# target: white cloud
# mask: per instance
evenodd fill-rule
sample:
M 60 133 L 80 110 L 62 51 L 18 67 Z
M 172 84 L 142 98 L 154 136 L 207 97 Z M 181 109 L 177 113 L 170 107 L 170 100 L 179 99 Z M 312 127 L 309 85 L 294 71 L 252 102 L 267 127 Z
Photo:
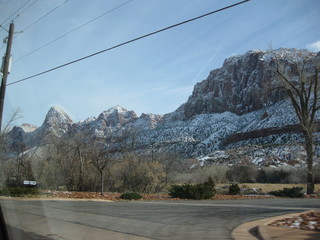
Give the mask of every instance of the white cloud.
M 317 41 L 307 45 L 308 49 L 315 51 L 320 51 L 320 40 L 318 41 Z

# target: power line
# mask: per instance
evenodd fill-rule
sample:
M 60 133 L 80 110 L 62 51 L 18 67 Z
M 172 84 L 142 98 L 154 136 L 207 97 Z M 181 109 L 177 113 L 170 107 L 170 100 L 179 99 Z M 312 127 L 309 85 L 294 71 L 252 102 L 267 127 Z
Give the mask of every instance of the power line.
M 37 23 L 50 14 L 61 6 L 65 4 L 65 3 L 69 1 L 70 0 L 66 0 L 60 4 L 42 16 L 40 17 L 36 20 L 30 24 L 21 31 L 18 32 L 20 33 L 24 32 L 28 29 Z M 26 5 L 26 4 L 24 5 L 15 12 L 15 13 L 21 9 L 22 7 Z M 1 51 L 4 47 L 3 45 L 0 49 Z M 16 36 L 12 39 L 16 39 L 18 37 Z M 35 2 L 31 4 L 28 8 L 35 3 Z M 24 11 L 27 10 L 26 8 Z M 11 16 L 14 15 L 13 13 Z M 29 0 L 30 3 L 31 0 Z M 2 27 L 1 24 L 0 26 Z M 5 28 L 4 29 L 7 31 Z M 14 62 L 16 62 L 15 60 Z
M 239 2 L 222 8 L 217 10 L 212 11 L 207 13 L 181 22 L 161 29 L 141 36 L 127 41 L 111 47 L 94 53 L 78 59 L 69 62 L 58 66 L 39 73 L 19 80 L 15 81 L 11 83 L 7 84 L 7 86 L 19 83 L 36 77 L 56 70 L 67 66 L 81 61 L 103 53 L 114 49 L 128 44 L 142 39 L 159 33 L 170 29 L 190 22 L 203 18 L 208 16 L 225 10 L 245 3 L 250 1 L 252 0 L 245 0 L 240 2 Z
M 26 31 L 28 29 L 32 26 L 34 25 L 50 14 L 60 7 L 61 6 L 65 4 L 65 3 L 69 1 L 70 0 L 65 0 L 65 1 L 61 3 L 57 6 L 42 16 L 40 17 L 32 23 L 23 29 L 22 32 Z
M 30 24 L 18 33 L 22 33 L 24 32 L 31 27 L 40 21 L 44 18 L 46 17 L 57 9 L 63 5 L 70 0 L 65 0 L 65 1 L 61 3 L 57 6 L 55 7 L 51 10 L 42 16 L 40 17 L 36 20 Z M 16 41 L 17 37 L 20 38 L 18 37 L 23 35 L 17 35 L 19 36 L 15 36 L 14 38 Z M 2 49 L 1 47 L 0 50 Z M 15 60 L 14 62 L 16 62 Z
M 24 9 L 23 8 L 32 1 L 32 0 L 30 0 L 23 5 L 17 10 L 13 13 L 5 20 L 4 20 L 3 24 L 0 25 L 1 26 L 3 26 L 8 20 L 12 20 L 10 21 L 12 22 L 22 14 L 26 11 L 38 1 L 39 0 L 33 0 L 33 1 L 31 4 Z M 0 48 L 0 50 L 2 50 L 4 46 Z M 22 8 L 23 10 L 19 13 L 19 12 Z M 8 24 L 10 23 L 6 24 L 6 26 L 10 25 Z M 1 28 L 0 31 L 2 30 Z M 4 27 L 3 29 L 5 29 Z M 17 16 L 14 16 L 15 15 Z
M 17 17 L 24 13 L 26 11 L 38 1 L 39 0 L 34 0 L 34 2 L 32 3 L 21 12 L 19 13 Z M 14 19 L 15 19 L 15 18 L 14 17 Z
M 18 12 L 23 8 L 30 2 L 33 0 L 30 0 L 24 4 L 18 9 L 8 17 L 6 18 L 8 19 L 4 20 L 2 24 L 0 25 L 3 25 L 9 20 Z
M 12 21 L 14 20 L 26 11 L 38 1 L 39 0 L 34 0 L 31 4 L 24 9 L 13 18 Z M 15 15 L 15 13 L 17 13 L 21 8 L 18 9 L 18 10 L 9 17 L 7 19 L 5 22 Z M 31 1 L 29 0 L 27 3 L 28 3 Z M 27 4 L 23 5 L 24 6 Z
M 114 8 L 105 12 L 102 14 L 77 27 L 56 38 L 41 46 L 33 50 L 19 58 L 14 61 L 15 62 L 17 62 L 32 54 L 53 43 L 62 38 L 79 29 L 100 18 L 108 14 L 125 5 L 134 0 L 130 0 L 126 2 L 122 4 L 121 4 Z

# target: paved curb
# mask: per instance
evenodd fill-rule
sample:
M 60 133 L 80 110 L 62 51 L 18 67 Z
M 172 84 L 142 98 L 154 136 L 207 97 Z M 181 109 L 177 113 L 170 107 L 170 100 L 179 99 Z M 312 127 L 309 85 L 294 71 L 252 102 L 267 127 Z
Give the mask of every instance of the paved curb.
M 295 217 L 295 216 L 306 213 L 313 211 L 311 210 L 309 211 L 307 211 L 299 213 L 295 213 L 291 214 L 283 215 L 268 219 L 265 219 L 266 221 L 258 226 L 258 230 L 261 237 L 265 240 L 271 240 L 272 238 L 269 233 L 268 229 L 267 228 L 268 224 L 269 224 L 274 221 L 280 219 Z M 287 229 L 282 227 L 283 231 L 286 231 Z
M 252 231 L 256 233 L 257 234 L 259 234 L 258 230 L 258 226 L 262 224 L 264 224 L 263 223 L 265 219 L 260 220 L 254 221 L 244 223 L 240 225 L 233 230 L 231 234 L 232 238 L 236 240 L 255 240 L 259 238 L 255 237 Z
M 309 210 L 311 211 L 308 211 L 283 215 L 278 216 L 259 220 L 255 221 L 247 222 L 240 225 L 233 230 L 231 234 L 233 239 L 238 240 L 257 240 L 255 239 L 271 240 L 272 238 L 269 233 L 269 231 L 267 227 L 268 224 L 274 221 L 279 219 L 292 217 L 295 216 L 313 211 L 314 210 Z M 282 230 L 282 232 L 286 232 L 290 233 L 291 229 L 285 228 L 278 228 Z M 291 239 L 289 235 L 288 234 L 287 239 Z M 300 230 L 303 231 L 307 231 L 305 230 Z M 297 239 L 299 238 L 294 238 Z M 302 237 L 301 240 L 303 239 Z

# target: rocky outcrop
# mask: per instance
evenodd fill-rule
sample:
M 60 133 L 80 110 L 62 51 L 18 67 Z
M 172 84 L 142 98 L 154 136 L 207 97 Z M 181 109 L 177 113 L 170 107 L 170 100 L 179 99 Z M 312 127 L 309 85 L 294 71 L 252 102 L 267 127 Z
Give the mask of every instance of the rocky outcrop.
M 7 136 L 9 148 L 10 150 L 11 151 L 15 153 L 20 153 L 26 150 L 27 146 L 26 145 L 27 135 L 23 129 L 22 127 L 14 126 Z
M 278 87 L 281 85 L 275 72 L 275 59 L 281 59 L 281 64 L 284 64 L 288 77 L 293 78 L 298 75 L 294 70 L 292 63 L 303 64 L 307 62 L 306 66 L 310 69 L 315 66 L 319 66 L 319 54 L 311 52 L 307 50 L 285 49 L 279 49 L 272 52 L 268 51 L 252 50 L 243 55 L 231 57 L 225 60 L 222 67 L 212 71 L 206 80 L 196 84 L 192 94 L 180 110 L 184 112 L 184 118 L 187 119 L 198 114 L 211 113 L 220 113 L 228 111 L 238 114 L 243 114 L 255 111 L 271 105 L 286 98 L 286 93 L 284 89 Z
M 138 118 L 135 112 L 133 111 L 129 111 L 126 109 L 120 106 L 116 106 L 108 110 L 101 113 L 98 117 L 96 121 L 99 122 L 102 128 L 111 127 L 115 127 L 124 125 L 137 119 Z
M 72 119 L 68 116 L 63 109 L 58 106 L 54 106 L 49 109 L 49 110 L 42 125 L 37 129 L 34 132 L 34 134 L 41 138 L 60 137 L 69 131 L 73 123 Z
M 37 126 L 31 124 L 25 123 L 24 122 L 21 126 L 21 127 L 24 131 L 25 132 L 32 132 L 37 129 Z

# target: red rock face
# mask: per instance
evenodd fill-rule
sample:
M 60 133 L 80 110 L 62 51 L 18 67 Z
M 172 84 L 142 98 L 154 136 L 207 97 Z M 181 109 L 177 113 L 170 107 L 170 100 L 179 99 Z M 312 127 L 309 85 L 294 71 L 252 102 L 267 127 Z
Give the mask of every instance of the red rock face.
M 258 110 L 266 106 L 271 105 L 286 98 L 286 93 L 283 88 L 278 88 L 281 84 L 275 72 L 275 62 L 274 57 L 270 52 L 256 51 L 250 51 L 244 55 L 237 56 L 226 59 L 222 67 L 211 72 L 207 79 L 195 85 L 193 93 L 189 98 L 184 107 L 185 118 L 189 118 L 195 115 L 205 113 L 219 113 L 229 111 L 240 115 L 246 113 Z M 280 56 L 286 55 L 286 59 L 282 61 L 285 66 L 286 72 L 289 78 L 293 78 L 299 74 L 295 70 L 291 61 L 295 61 L 299 62 L 302 58 L 306 61 L 309 69 L 319 66 L 319 58 L 316 53 L 313 53 L 306 50 L 284 49 L 274 51 Z

